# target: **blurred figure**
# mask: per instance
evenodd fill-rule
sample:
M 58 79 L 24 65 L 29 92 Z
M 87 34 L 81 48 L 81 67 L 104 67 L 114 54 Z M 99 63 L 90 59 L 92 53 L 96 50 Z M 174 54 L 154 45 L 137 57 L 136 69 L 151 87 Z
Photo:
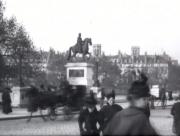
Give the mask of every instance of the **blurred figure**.
M 30 87 L 29 91 L 26 92 L 26 96 L 28 97 L 28 104 L 27 108 L 28 112 L 36 112 L 38 109 L 38 99 L 37 98 L 39 91 L 36 87 L 32 84 Z
M 104 88 L 100 88 L 99 90 L 98 88 L 97 97 L 98 101 L 100 105 L 100 108 L 102 108 L 104 104 L 105 93 L 104 92 Z
M 47 90 L 48 92 L 52 92 L 52 87 L 49 85 L 48 84 Z
M 162 87 L 160 91 L 160 97 L 162 109 L 163 107 L 164 109 L 166 104 L 167 100 L 166 102 L 167 98 L 166 95 L 166 91 L 165 87 Z
M 43 84 L 41 84 L 40 87 L 39 91 L 42 92 L 46 91 L 46 90 Z
M 96 106 L 97 103 L 95 99 L 92 95 L 85 97 L 85 105 L 81 111 L 80 110 L 80 114 L 78 120 L 80 131 L 81 136 L 92 135 L 92 136 L 96 135 L 94 136 L 99 136 L 99 127 L 98 129 L 97 124 L 100 124 L 99 116 L 99 112 L 97 111 Z
M 171 110 L 171 115 L 173 115 L 173 132 L 178 136 L 180 136 L 180 101 L 176 102 L 173 106 Z
M 168 91 L 168 100 L 173 100 L 172 91 Z
M 147 107 L 149 102 L 148 101 L 148 97 L 150 96 L 150 92 L 149 87 L 146 83 L 147 79 L 143 77 L 142 76 L 141 80 L 133 82 L 129 90 L 128 89 L 128 94 L 127 98 L 129 102 L 130 106 L 127 108 L 117 113 L 111 120 L 107 125 L 104 131 L 104 135 L 154 135 L 152 136 L 157 135 L 156 131 L 152 127 L 148 118 L 149 114 L 148 108 Z
M 151 109 L 155 109 L 154 100 L 155 102 L 155 96 L 151 95 L 150 98 L 150 105 Z
M 3 113 L 8 114 L 12 112 L 11 102 L 11 98 L 10 95 L 11 89 L 8 87 L 6 87 L 3 92 L 2 97 L 2 101 Z
M 113 89 L 112 92 L 109 93 L 105 95 L 105 97 L 107 104 L 105 106 L 104 105 L 100 111 L 101 123 L 100 127 L 101 125 L 102 134 L 105 127 L 106 127 L 109 122 L 117 112 L 122 110 L 123 108 L 120 106 L 116 104 L 115 103 L 115 93 Z

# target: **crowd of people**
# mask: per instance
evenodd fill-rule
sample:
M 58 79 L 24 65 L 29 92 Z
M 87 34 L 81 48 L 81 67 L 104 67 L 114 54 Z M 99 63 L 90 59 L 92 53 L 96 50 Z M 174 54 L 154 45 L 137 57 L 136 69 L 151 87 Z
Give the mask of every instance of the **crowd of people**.
M 78 122 L 81 136 L 90 135 L 100 136 L 101 135 L 105 136 L 114 135 L 152 135 L 154 136 L 159 135 L 153 127 L 150 122 L 150 112 L 149 97 L 151 96 L 149 86 L 147 83 L 148 78 L 142 75 L 140 79 L 133 82 L 130 87 L 127 94 L 127 98 L 129 105 L 127 108 L 123 109 L 119 104 L 115 104 L 115 92 L 113 89 L 111 92 L 104 94 L 103 92 L 100 102 L 100 109 L 97 108 L 97 104 L 98 102 L 93 92 L 89 93 L 84 99 L 84 105 L 80 111 L 78 119 Z M 171 110 L 171 114 L 173 117 L 173 124 L 172 129 L 175 134 L 180 136 L 180 100 L 173 105 Z M 2 113 L 8 114 L 12 112 L 10 95 L 11 89 L 7 87 L 4 90 L 2 96 Z M 40 87 L 42 91 L 46 88 L 42 85 Z M 47 90 L 51 92 L 50 86 Z
M 127 98 L 129 105 L 130 106 L 124 109 L 119 105 L 115 104 L 115 95 L 114 90 L 110 93 L 105 94 L 103 98 L 104 102 L 105 102 L 103 106 L 101 106 L 100 110 L 97 110 L 96 106 L 97 102 L 93 94 L 91 94 L 85 98 L 85 104 L 81 111 L 80 112 L 78 120 L 80 132 L 81 136 L 90 135 L 94 135 L 98 136 L 102 135 L 106 136 L 115 135 L 149 135 L 156 136 L 160 134 L 153 128 L 153 127 L 150 122 L 150 107 L 149 103 L 150 93 L 149 85 L 147 83 L 148 78 L 143 75 L 142 75 L 140 80 L 137 80 L 132 83 L 128 91 Z M 176 135 L 180 135 L 180 102 L 176 102 L 173 106 L 171 110 L 171 114 L 173 115 L 174 119 L 173 127 L 173 131 Z
M 128 91 L 128 95 L 127 98 L 130 104 L 129 108 L 124 109 L 119 105 L 115 104 L 115 94 L 113 91 L 110 93 L 106 94 L 104 98 L 106 102 L 106 104 L 98 111 L 96 108 L 96 104 L 97 104 L 96 100 L 92 94 L 91 95 L 86 97 L 85 100 L 85 106 L 81 111 L 78 119 L 80 131 L 81 135 L 131 135 L 158 135 L 157 133 L 151 125 L 149 119 L 150 115 L 150 111 L 148 103 L 149 101 L 148 99 L 150 95 L 149 85 L 148 87 L 147 83 L 147 79 L 141 79 L 143 80 L 134 81 Z

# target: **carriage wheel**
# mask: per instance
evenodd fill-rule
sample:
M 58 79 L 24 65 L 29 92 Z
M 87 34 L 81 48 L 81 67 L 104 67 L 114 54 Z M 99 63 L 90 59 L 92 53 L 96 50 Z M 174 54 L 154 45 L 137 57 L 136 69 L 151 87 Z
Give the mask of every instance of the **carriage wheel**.
M 64 116 L 65 121 L 66 120 L 70 120 L 72 117 L 72 112 L 70 107 L 66 106 L 64 106 L 63 110 Z
M 48 108 L 48 113 L 49 119 L 53 121 L 56 120 L 57 116 L 57 112 L 56 109 L 54 109 L 50 108 L 49 110 Z

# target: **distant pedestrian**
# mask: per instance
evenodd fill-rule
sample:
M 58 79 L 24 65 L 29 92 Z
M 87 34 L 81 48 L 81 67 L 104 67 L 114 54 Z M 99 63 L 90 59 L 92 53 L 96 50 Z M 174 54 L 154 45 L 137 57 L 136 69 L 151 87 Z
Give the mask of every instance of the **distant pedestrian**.
M 48 84 L 47 90 L 48 92 L 52 92 L 52 87 L 49 85 Z
M 105 106 L 104 105 L 100 111 L 101 125 L 100 125 L 101 127 L 102 133 L 105 127 L 106 127 L 109 122 L 117 112 L 121 111 L 123 109 L 120 105 L 116 104 L 115 103 L 115 93 L 113 89 L 112 92 L 109 93 L 105 95 L 105 97 L 107 104 Z
M 104 104 L 105 93 L 104 92 L 104 88 L 100 88 L 99 90 L 98 88 L 97 97 L 98 101 L 100 105 L 100 108 L 102 108 Z
M 3 92 L 2 97 L 2 109 L 3 113 L 8 114 L 12 112 L 11 102 L 11 98 L 10 95 L 11 89 L 8 87 L 6 87 Z
M 179 136 L 180 136 L 180 101 L 176 102 L 173 106 L 171 110 L 171 115 L 173 115 L 173 132 Z
M 90 96 L 87 96 L 85 99 L 85 105 L 81 111 L 80 110 L 80 114 L 78 120 L 80 131 L 81 136 L 91 135 L 94 136 L 99 136 L 99 127 L 98 129 L 97 124 L 100 124 L 99 113 L 96 108 L 96 105 L 97 103 L 94 97 Z
M 40 87 L 39 92 L 45 92 L 46 90 L 43 84 L 41 84 Z
M 128 97 L 127 97 L 130 104 L 130 105 L 128 108 L 124 109 L 116 114 L 111 120 L 106 127 L 104 131 L 104 135 L 138 135 L 157 135 L 156 131 L 154 130 L 149 121 L 147 113 L 148 97 L 150 96 L 149 92 L 150 93 L 149 87 L 146 83 L 147 80 L 141 80 L 139 81 L 134 81 L 128 91 Z

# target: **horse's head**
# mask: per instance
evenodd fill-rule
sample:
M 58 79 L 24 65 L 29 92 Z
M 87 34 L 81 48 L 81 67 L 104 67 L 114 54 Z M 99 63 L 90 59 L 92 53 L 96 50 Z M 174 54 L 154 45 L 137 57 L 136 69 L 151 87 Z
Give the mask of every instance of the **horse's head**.
M 84 41 L 84 43 L 89 43 L 87 44 L 92 45 L 92 42 L 91 38 L 85 38 Z

